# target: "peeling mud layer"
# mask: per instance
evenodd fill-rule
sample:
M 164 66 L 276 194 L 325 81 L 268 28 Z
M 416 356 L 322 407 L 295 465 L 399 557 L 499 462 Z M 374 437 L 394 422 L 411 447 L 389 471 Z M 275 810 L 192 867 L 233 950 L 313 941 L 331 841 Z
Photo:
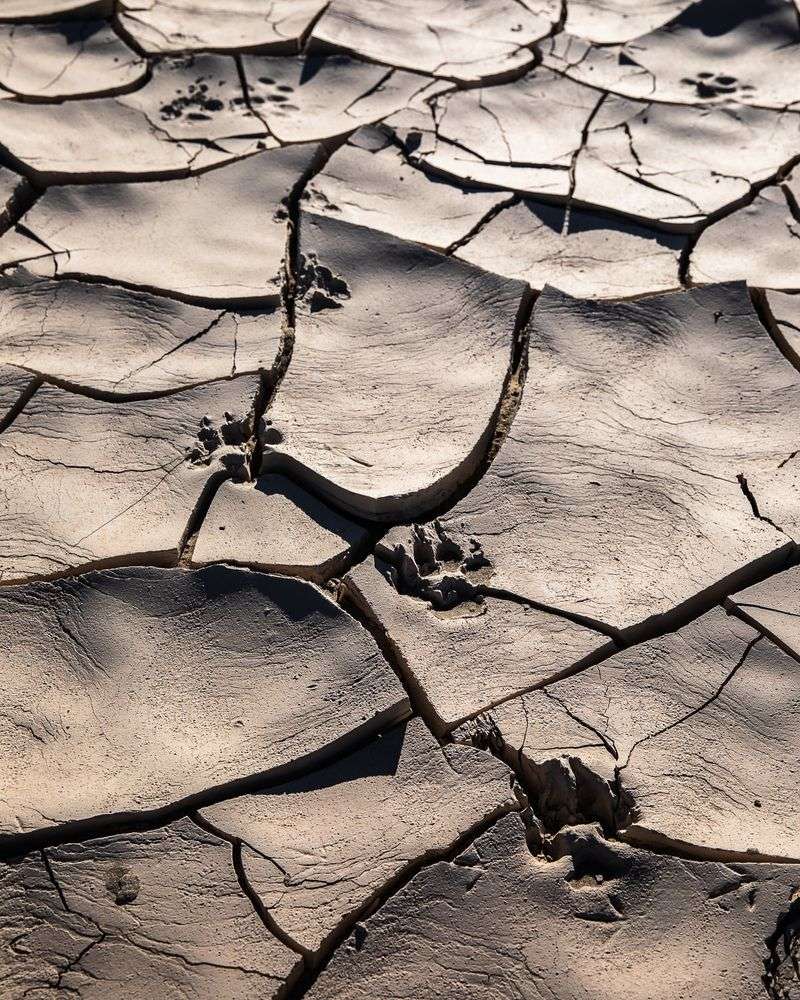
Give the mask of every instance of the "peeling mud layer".
M 800 1000 L 800 0 L 0 0 L 0 1000 Z

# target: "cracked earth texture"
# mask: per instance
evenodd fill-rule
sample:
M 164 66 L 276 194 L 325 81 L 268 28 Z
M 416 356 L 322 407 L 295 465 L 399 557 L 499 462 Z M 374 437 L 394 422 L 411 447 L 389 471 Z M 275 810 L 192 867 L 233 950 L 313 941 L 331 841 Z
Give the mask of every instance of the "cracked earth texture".
M 0 0 L 0 1000 L 800 1000 L 800 0 Z

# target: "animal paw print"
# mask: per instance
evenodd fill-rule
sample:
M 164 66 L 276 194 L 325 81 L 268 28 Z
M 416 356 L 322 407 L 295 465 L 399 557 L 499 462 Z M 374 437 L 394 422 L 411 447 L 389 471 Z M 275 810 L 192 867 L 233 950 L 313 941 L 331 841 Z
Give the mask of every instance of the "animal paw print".
M 344 300 L 350 299 L 349 286 L 343 278 L 333 273 L 331 269 L 320 263 L 314 253 L 300 255 L 297 280 L 297 300 L 307 300 L 311 313 L 330 308 L 341 308 Z
M 230 107 L 244 106 L 245 102 L 241 95 L 228 99 L 224 89 L 230 82 L 211 75 L 199 73 L 186 88 L 177 87 L 173 98 L 160 107 L 159 112 L 162 121 L 206 122 L 212 120 L 215 114 L 224 110 L 227 101 Z M 194 66 L 194 61 L 190 58 L 182 60 L 172 60 L 169 64 L 176 68 Z
M 268 104 L 273 105 L 269 110 L 279 115 L 288 111 L 299 111 L 298 106 L 290 102 L 290 95 L 294 93 L 294 87 L 288 84 L 276 82 L 272 77 L 262 76 L 257 79 L 261 90 L 266 92 L 265 94 L 259 93 L 253 93 L 250 99 L 252 105 L 257 106 Z
M 427 601 L 435 612 L 449 612 L 461 606 L 467 614 L 483 608 L 483 598 L 478 586 L 485 574 L 491 575 L 491 563 L 485 556 L 477 540 L 469 539 L 469 554 L 447 533 L 439 521 L 433 521 L 433 533 L 420 524 L 412 527 L 409 548 L 402 544 L 395 545 L 393 551 L 385 553 L 392 564 L 391 579 L 397 591 Z
M 744 97 L 752 97 L 753 86 L 749 84 L 741 84 L 736 77 L 724 74 L 717 74 L 710 72 L 699 72 L 696 78 L 682 78 L 681 83 L 694 88 L 698 96 L 704 99 L 711 99 L 728 96 L 738 92 Z

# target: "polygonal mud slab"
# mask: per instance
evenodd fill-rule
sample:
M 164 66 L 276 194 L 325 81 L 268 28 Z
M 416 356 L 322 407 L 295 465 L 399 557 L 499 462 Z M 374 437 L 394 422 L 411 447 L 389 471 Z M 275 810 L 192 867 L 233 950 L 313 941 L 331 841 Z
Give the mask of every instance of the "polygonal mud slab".
M 765 939 L 772 936 L 800 879 L 800 867 L 689 862 L 646 852 L 603 839 L 595 827 L 583 827 L 558 837 L 550 847 L 556 861 L 530 855 L 519 818 L 512 816 L 502 819 L 452 863 L 438 863 L 426 869 L 360 926 L 334 957 L 307 996 L 316 1000 L 359 1000 L 369 997 L 464 1000 L 495 1000 L 512 996 L 532 1000 L 549 995 L 564 1000 L 651 1000 L 654 996 L 746 1000 L 763 995 L 762 977 L 770 951 Z
M 533 807 L 550 828 L 600 817 L 610 823 L 613 812 L 615 772 L 619 770 L 623 796 L 616 818 L 626 828 L 621 835 L 634 842 L 706 856 L 800 859 L 800 839 L 796 833 L 800 811 L 794 791 L 793 760 L 800 735 L 800 678 L 795 661 L 744 623 L 717 608 L 675 633 L 626 649 L 584 672 L 496 708 L 492 714 L 508 759 L 519 760 L 530 784 L 542 798 Z
M 375 62 L 467 83 L 489 82 L 506 77 L 534 63 L 534 53 L 529 46 L 548 35 L 559 16 L 558 5 L 550 0 L 505 0 L 496 3 L 486 0 L 334 0 L 328 7 L 311 34 L 312 44 L 353 52 Z
M 125 288 L 66 279 L 54 281 L 32 279 L 22 271 L 0 279 L 0 355 L 8 362 L 68 384 L 121 397 L 168 391 L 259 369 L 272 370 L 280 348 L 282 318 L 279 312 L 241 314 L 211 310 Z
M 237 880 L 229 845 L 184 819 L 160 830 L 116 835 L 59 847 L 10 863 L 0 863 L 0 908 L 5 959 L 1 988 L 7 997 L 67 995 L 87 1000 L 142 1000 L 148 996 L 205 998 L 220 997 L 253 1000 L 277 996 L 285 980 L 291 981 L 298 970 L 299 957 L 270 934 Z
M 286 199 L 311 165 L 317 146 L 299 146 L 267 152 L 193 178 L 160 182 L 59 187 L 48 190 L 24 217 L 24 225 L 52 250 L 59 277 L 90 276 L 203 302 L 278 304 L 287 231 Z M 45 258 L 29 262 L 29 270 L 49 276 L 52 271 Z
M 680 255 L 687 240 L 682 235 L 662 233 L 611 217 L 574 209 L 567 214 L 563 208 L 523 201 L 502 210 L 457 251 L 457 256 L 493 272 L 527 281 L 536 290 L 549 284 L 578 297 L 620 298 L 672 289 L 680 286 L 678 270 Z
M 609 96 L 593 119 L 584 151 L 576 158 L 574 199 L 585 206 L 594 204 L 682 231 L 694 228 L 711 214 L 733 206 L 751 195 L 752 186 L 767 179 L 797 156 L 799 119 L 791 113 L 782 114 L 746 107 L 713 109 L 637 103 Z
M 438 172 L 469 182 L 566 198 L 571 188 L 571 165 L 585 126 L 602 95 L 545 69 L 537 69 L 520 80 L 498 87 L 457 91 L 439 96 L 430 107 L 399 114 L 389 119 L 411 160 Z M 558 115 L 552 115 L 553 106 L 558 108 Z
M 763 633 L 797 659 L 800 659 L 800 570 L 796 567 L 774 575 L 735 594 L 726 600 L 726 607 L 742 617 L 751 625 Z
M 442 250 L 460 242 L 491 212 L 509 199 L 508 193 L 474 189 L 428 174 L 413 166 L 385 132 L 369 127 L 360 130 L 330 158 L 324 169 L 313 177 L 304 196 L 314 212 L 382 231 L 406 240 L 411 240 Z
M 344 55 L 305 55 L 292 58 L 248 56 L 242 58 L 243 71 L 248 85 L 249 103 L 268 126 L 270 133 L 282 143 L 314 141 L 342 135 L 361 125 L 373 122 L 404 108 L 431 85 L 430 77 L 399 71 L 387 71 L 385 67 L 363 62 Z
M 698 0 L 659 28 L 620 46 L 594 47 L 568 35 L 557 36 L 544 46 L 544 62 L 582 82 L 627 97 L 662 102 L 707 106 L 711 104 L 739 104 L 782 110 L 800 103 L 800 28 L 796 7 L 785 0 L 755 0 L 741 5 L 723 0 Z
M 765 563 L 778 569 L 792 545 L 786 535 L 755 516 L 738 477 L 782 460 L 798 446 L 794 417 L 800 403 L 800 376 L 781 354 L 758 319 L 743 284 L 713 286 L 620 303 L 579 301 L 547 288 L 534 305 L 529 356 L 530 380 L 506 441 L 481 481 L 440 520 L 466 551 L 468 538 L 476 539 L 493 568 L 492 586 L 624 630 L 713 598 L 734 586 L 743 568 Z
M 194 565 L 223 561 L 294 576 L 299 576 L 321 582 L 340 572 L 356 552 L 366 545 L 369 535 L 365 528 L 340 514 L 282 475 L 264 475 L 253 484 L 224 482 L 216 494 L 204 519 L 191 558 Z
M 7 582 L 40 576 L 52 576 L 77 567 L 88 567 L 114 560 L 174 562 L 201 501 L 222 477 L 247 477 L 253 405 L 261 382 L 254 376 L 211 383 L 161 398 L 114 403 L 85 397 L 48 385 L 42 386 L 0 438 L 0 476 L 4 484 L 0 502 L 0 581 Z
M 151 53 L 165 53 L 207 49 L 241 51 L 268 49 L 278 51 L 295 51 L 299 46 L 303 35 L 325 5 L 325 0 L 205 0 L 120 0 L 119 9 L 120 25 L 144 51 Z
M 495 703 L 568 672 L 576 666 L 611 653 L 614 647 L 604 635 L 558 616 L 499 597 L 483 584 L 492 575 L 480 552 L 457 548 L 444 532 L 399 528 L 391 530 L 378 546 L 380 555 L 353 568 L 344 579 L 345 593 L 388 642 L 402 668 L 406 680 L 426 706 L 440 735 Z
M 769 288 L 800 289 L 800 225 L 787 198 L 784 186 L 764 188 L 750 204 L 713 224 L 702 233 L 691 254 L 689 271 L 692 282 L 699 283 L 733 280 L 746 280 L 752 285 Z
M 67 21 L 59 23 L 0 26 L 0 89 L 21 97 L 51 100 L 116 93 L 132 88 L 145 80 L 148 70 L 146 61 L 125 45 L 104 21 Z
M 306 212 L 301 221 L 296 344 L 289 369 L 268 412 L 272 425 L 265 429 L 263 471 L 287 471 L 342 509 L 369 519 L 408 518 L 438 503 L 474 472 L 486 449 L 509 366 L 517 316 L 523 303 L 525 286 L 383 234 Z
M 690 0 L 606 0 L 569 0 L 564 30 L 576 36 L 605 45 L 625 42 L 660 26 L 690 4 Z
M 800 861 L 796 783 L 797 746 L 800 742 L 800 680 L 796 661 L 766 639 L 760 638 L 716 698 L 681 725 L 650 738 L 635 750 L 623 774 L 623 784 L 636 802 L 636 814 L 624 834 L 629 840 L 646 845 L 699 845 L 701 857 L 709 848 L 758 860 L 758 855 Z M 687 761 L 692 765 L 689 774 L 685 770 Z
M 121 821 L 137 812 L 171 818 L 178 806 L 202 805 L 222 796 L 288 780 L 409 713 L 402 688 L 367 632 L 311 584 L 225 567 L 194 571 L 139 568 L 101 572 L 52 583 L 37 583 L 0 591 L 7 676 L 0 705 L 2 745 L 7 748 L 0 839 L 24 842 L 26 834 L 84 821 L 82 829 L 98 829 L 99 817 L 120 814 Z
M 247 107 L 235 59 L 227 56 L 203 54 L 177 59 L 164 59 L 155 65 L 151 79 L 141 89 L 113 98 L 71 101 L 56 105 L 0 101 L 0 131 L 3 147 L 21 171 L 43 184 L 178 178 L 276 145 L 261 119 Z
M 767 180 L 797 156 L 800 122 L 797 115 L 750 108 L 701 108 L 643 103 L 610 96 L 541 67 L 522 79 L 500 87 L 455 92 L 437 97 L 428 111 L 403 112 L 389 119 L 413 160 L 435 171 L 467 181 L 561 199 L 569 197 L 584 207 L 608 209 L 632 218 L 677 230 L 695 229 L 709 215 L 735 205 L 750 195 L 753 184 Z
M 356 753 L 301 780 L 274 789 L 272 794 L 238 797 L 201 810 L 201 817 L 219 830 L 242 841 L 244 869 L 249 882 L 279 927 L 305 948 L 317 951 L 327 940 L 376 900 L 413 867 L 444 855 L 479 825 L 518 806 L 507 768 L 489 756 L 469 747 L 440 746 L 418 719 L 395 729 Z

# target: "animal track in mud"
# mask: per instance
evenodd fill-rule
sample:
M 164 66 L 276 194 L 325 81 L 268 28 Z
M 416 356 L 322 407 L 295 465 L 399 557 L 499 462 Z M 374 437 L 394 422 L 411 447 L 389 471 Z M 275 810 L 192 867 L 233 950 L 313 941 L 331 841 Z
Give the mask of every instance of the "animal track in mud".
M 699 72 L 696 78 L 682 78 L 681 83 L 695 88 L 697 95 L 702 98 L 714 98 L 741 92 L 745 97 L 755 89 L 751 84 L 740 84 L 736 77 L 724 74 L 709 72 Z
M 248 460 L 249 456 L 248 446 L 252 439 L 253 429 L 251 415 L 237 417 L 229 412 L 225 412 L 221 421 L 217 421 L 207 414 L 201 419 L 196 442 L 186 447 L 186 460 L 194 465 L 207 465 L 216 457 L 231 474 L 233 478 L 243 482 L 250 479 Z
M 468 539 L 468 552 L 447 533 L 439 521 L 435 520 L 431 528 L 416 523 L 411 530 L 411 551 L 400 541 L 389 550 L 385 545 L 378 545 L 377 552 L 388 558 L 392 582 L 400 594 L 410 595 L 429 602 L 433 610 L 444 614 L 458 608 L 467 614 L 482 606 L 483 600 L 478 585 L 491 578 L 491 562 L 487 559 L 479 542 L 475 539 Z
M 316 254 L 312 253 L 305 254 L 301 253 L 298 260 L 298 270 L 296 282 L 296 295 L 298 300 L 307 302 L 311 312 L 318 312 L 325 309 L 339 309 L 350 297 L 350 290 L 345 279 L 333 273 L 331 269 L 318 261 Z

